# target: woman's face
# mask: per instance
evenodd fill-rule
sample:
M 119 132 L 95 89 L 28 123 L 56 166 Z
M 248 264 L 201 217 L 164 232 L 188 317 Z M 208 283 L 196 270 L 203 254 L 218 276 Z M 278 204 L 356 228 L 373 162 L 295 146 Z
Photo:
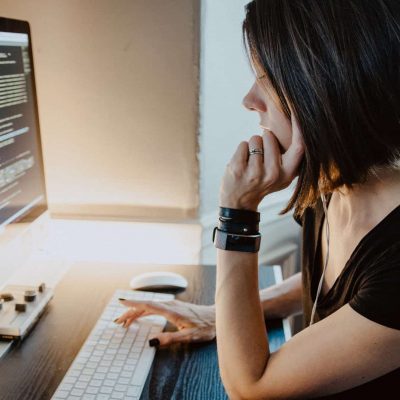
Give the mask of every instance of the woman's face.
M 267 77 L 259 68 L 256 68 L 256 78 L 254 84 L 244 98 L 242 103 L 248 110 L 258 112 L 260 119 L 259 123 L 262 128 L 270 130 L 276 137 L 281 147 L 281 153 L 284 153 L 289 147 L 291 143 L 292 131 L 290 119 L 288 119 L 281 108 L 279 99 L 276 93 L 273 89 Z

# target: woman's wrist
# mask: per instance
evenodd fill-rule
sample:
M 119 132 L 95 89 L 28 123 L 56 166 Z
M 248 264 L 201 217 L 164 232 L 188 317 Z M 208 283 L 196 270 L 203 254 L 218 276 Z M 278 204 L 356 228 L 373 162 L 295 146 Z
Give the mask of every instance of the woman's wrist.
M 256 212 L 258 212 L 258 204 L 257 206 L 253 205 L 249 205 L 243 204 L 237 202 L 227 201 L 220 201 L 219 203 L 220 205 L 218 206 L 225 208 L 230 208 L 240 210 L 246 210 Z
M 245 209 L 241 209 L 221 206 L 219 210 L 219 221 L 218 226 L 213 229 L 212 240 L 216 248 L 224 250 L 255 253 L 259 250 L 261 237 L 259 230 L 260 213 L 256 211 Z M 233 205 L 233 203 L 229 203 L 229 205 Z

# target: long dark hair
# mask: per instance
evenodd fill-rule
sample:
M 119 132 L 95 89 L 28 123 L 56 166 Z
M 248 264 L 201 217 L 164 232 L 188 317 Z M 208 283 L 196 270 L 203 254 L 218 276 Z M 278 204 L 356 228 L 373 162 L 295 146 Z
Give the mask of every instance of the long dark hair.
M 321 193 L 329 193 L 343 185 L 351 189 L 353 184 L 364 183 L 371 172 L 384 168 L 394 168 L 400 156 L 400 0 L 254 0 L 245 6 L 246 15 L 243 25 L 243 40 L 250 60 L 261 66 L 278 96 L 285 115 L 290 119 L 289 103 L 298 120 L 305 144 L 305 155 L 300 168 L 297 184 L 289 202 L 279 214 L 285 214 L 295 206 L 295 217 L 301 216 L 306 207 L 314 207 Z

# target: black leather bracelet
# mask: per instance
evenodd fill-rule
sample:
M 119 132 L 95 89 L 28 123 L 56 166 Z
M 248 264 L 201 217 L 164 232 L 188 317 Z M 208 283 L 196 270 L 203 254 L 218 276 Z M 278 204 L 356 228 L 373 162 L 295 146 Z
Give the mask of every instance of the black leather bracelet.
M 240 209 L 236 209 L 224 207 L 220 207 L 219 216 L 227 221 L 241 222 L 250 223 L 258 223 L 260 220 L 260 213 L 255 211 Z
M 259 231 L 259 224 L 257 223 L 247 223 L 228 221 L 224 221 L 223 219 L 219 218 L 218 229 L 219 229 L 226 232 L 234 233 L 246 235 L 250 235 L 257 234 Z

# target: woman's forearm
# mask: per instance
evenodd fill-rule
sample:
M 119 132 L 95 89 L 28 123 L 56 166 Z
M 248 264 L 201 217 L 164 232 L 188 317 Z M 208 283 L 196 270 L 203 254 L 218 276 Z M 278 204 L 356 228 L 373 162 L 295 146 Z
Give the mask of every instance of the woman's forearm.
M 229 251 L 217 249 L 217 283 L 215 300 L 216 314 L 216 328 L 218 359 L 221 377 L 230 396 L 240 398 L 240 394 L 248 388 L 262 376 L 270 355 L 268 341 L 258 286 L 258 253 L 252 253 Z
M 287 318 L 288 316 L 298 314 L 302 312 L 302 281 L 301 272 L 298 272 L 281 282 L 265 289 L 259 290 L 262 307 L 265 317 L 270 319 L 277 318 Z

